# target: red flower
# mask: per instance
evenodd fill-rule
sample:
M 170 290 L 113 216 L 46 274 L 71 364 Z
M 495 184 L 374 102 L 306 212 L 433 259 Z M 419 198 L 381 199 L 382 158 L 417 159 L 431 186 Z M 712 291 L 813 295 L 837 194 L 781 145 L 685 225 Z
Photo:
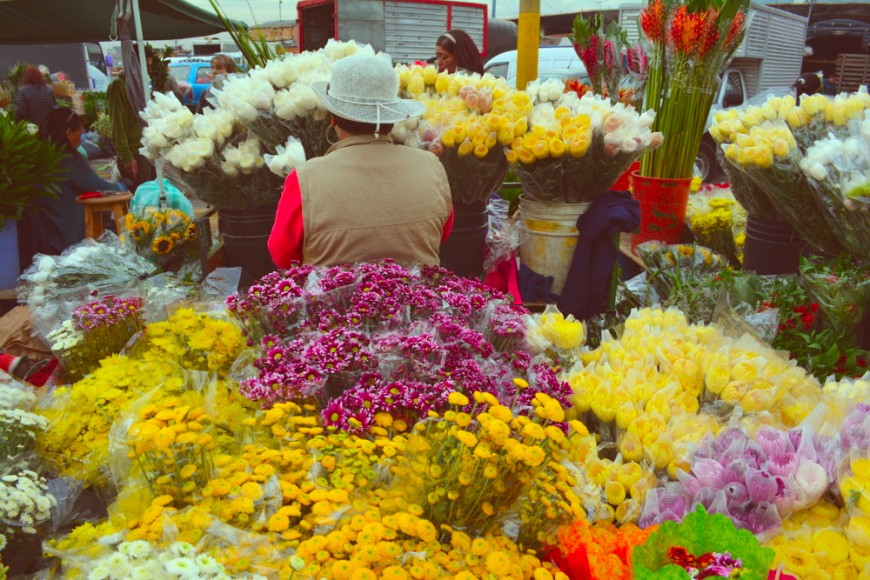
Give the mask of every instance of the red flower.
M 664 43 L 664 28 L 665 18 L 663 0 L 653 0 L 640 14 L 640 21 L 642 30 L 648 39 L 654 43 Z

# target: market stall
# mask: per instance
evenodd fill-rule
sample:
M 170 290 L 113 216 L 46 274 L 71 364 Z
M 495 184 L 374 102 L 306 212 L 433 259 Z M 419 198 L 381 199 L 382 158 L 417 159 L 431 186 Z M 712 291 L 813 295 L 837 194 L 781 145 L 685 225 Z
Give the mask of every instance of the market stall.
M 721 114 L 713 130 L 734 179 L 732 185 L 688 184 L 683 211 L 693 242 L 675 243 L 668 230 L 658 240 L 628 242 L 644 272 L 626 281 L 612 276 L 619 230 L 607 230 L 597 245 L 584 245 L 583 216 L 605 205 L 643 219 L 633 196 L 610 188 L 639 159 L 667 142 L 673 117 L 657 132 L 656 113 L 556 82 L 535 83 L 519 92 L 490 76 L 440 74 L 432 67 L 395 67 L 402 95 L 427 104 L 421 119 L 394 127 L 394 140 L 432 151 L 443 163 L 456 205 L 469 204 L 466 244 L 478 244 L 480 263 L 465 277 L 445 268 L 382 262 L 323 267 L 300 264 L 251 276 L 253 251 L 241 251 L 237 268 L 203 269 L 198 250 L 205 231 L 183 211 L 153 205 L 128 214 L 118 232 L 72 246 L 58 256 L 40 255 L 18 281 L 19 298 L 59 367 L 40 386 L 0 373 L 0 548 L 0 560 L 12 574 L 56 574 L 63 577 L 470 578 L 862 578 L 870 574 L 870 377 L 860 322 L 870 308 L 870 269 L 865 248 L 870 102 L 867 92 L 778 102 Z M 179 186 L 228 217 L 252 220 L 276 205 L 285 176 L 307 159 L 324 154 L 327 115 L 310 88 L 347 55 L 374 53 L 366 45 L 332 42 L 318 52 L 289 55 L 229 80 L 215 92 L 216 107 L 194 115 L 170 95 L 156 95 L 145 110 L 144 148 Z M 578 317 L 552 303 L 534 314 L 481 279 L 500 260 L 534 264 L 521 245 L 560 219 L 577 230 L 571 236 L 587 266 L 602 259 L 606 293 L 593 295 L 595 308 Z M 756 213 L 768 206 L 815 247 L 782 277 L 749 268 Z M 507 201 L 491 197 L 510 169 L 522 187 L 521 218 L 510 220 Z M 575 269 L 578 251 L 557 263 Z M 582 290 L 592 296 L 590 278 L 580 278 Z

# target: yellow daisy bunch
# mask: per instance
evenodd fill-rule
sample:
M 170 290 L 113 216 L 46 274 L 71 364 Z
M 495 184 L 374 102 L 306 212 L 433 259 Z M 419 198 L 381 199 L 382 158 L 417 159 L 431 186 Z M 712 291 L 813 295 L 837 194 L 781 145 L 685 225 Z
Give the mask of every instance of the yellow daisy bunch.
M 470 580 L 476 578 L 541 578 L 567 578 L 531 554 L 521 552 L 517 545 L 506 537 L 490 535 L 474 538 L 463 532 L 444 525 L 440 530 L 422 516 L 423 506 L 409 503 L 406 509 L 391 514 L 377 508 L 361 510 L 351 515 L 343 516 L 338 526 L 328 533 L 314 536 L 300 543 L 295 554 L 305 562 L 299 572 L 305 577 L 326 577 L 338 580 L 359 578 L 428 579 L 452 578 Z
M 551 129 L 541 125 L 533 125 L 528 132 L 513 139 L 510 143 L 510 150 L 506 153 L 509 163 L 519 162 L 528 165 L 540 160 L 561 158 L 566 154 L 576 158 L 584 157 L 592 142 L 593 130 L 591 119 L 586 113 L 576 114 L 568 107 L 560 106 L 554 109 L 555 124 Z
M 246 344 L 239 327 L 230 321 L 213 317 L 190 308 L 180 308 L 165 321 L 149 324 L 142 340 L 136 347 L 136 355 L 146 360 L 171 360 L 189 370 L 214 371 L 224 378 Z
M 839 490 L 844 503 L 850 515 L 846 533 L 856 553 L 856 560 L 870 563 L 870 456 L 854 456 L 850 459 L 849 471 L 839 482 Z
M 80 570 L 74 566 L 70 566 L 71 561 L 85 561 L 92 560 L 102 557 L 108 553 L 109 549 L 106 545 L 99 543 L 100 538 L 114 534 L 119 530 L 108 520 L 98 523 L 86 522 L 73 529 L 65 536 L 46 539 L 43 545 L 43 551 L 46 555 L 64 558 L 64 575 L 69 578 L 84 577 Z
M 203 396 L 198 391 L 188 390 L 176 395 L 163 396 L 140 408 L 137 413 L 137 421 L 132 424 L 127 434 L 128 456 L 144 477 L 154 495 L 169 495 L 180 505 L 195 502 L 195 492 L 214 476 L 213 453 L 218 447 L 219 442 L 215 435 L 214 418 L 205 412 Z M 229 438 L 234 444 L 236 438 Z
M 536 394 L 532 416 L 516 415 L 490 394 L 477 392 L 470 412 L 463 411 L 471 402 L 462 393 L 452 393 L 448 401 L 453 407 L 441 416 L 433 412 L 428 419 L 417 424 L 394 468 L 397 488 L 409 498 L 424 507 L 424 517 L 439 527 L 448 524 L 480 536 L 500 526 L 501 517 L 512 509 L 526 512 L 528 518 L 520 525 L 530 527 L 520 532 L 523 537 L 537 540 L 538 532 L 549 528 L 553 521 L 563 517 L 571 520 L 585 517 L 585 512 L 573 488 L 576 482 L 573 475 L 558 467 L 566 453 L 569 438 L 557 425 L 565 420 L 565 413 L 557 401 L 543 394 Z M 544 498 L 544 519 L 534 517 L 537 508 L 523 505 L 531 501 L 530 493 L 539 499 Z M 586 429 L 577 423 L 576 429 Z
M 37 451 L 58 474 L 77 478 L 92 484 L 101 484 L 107 481 L 109 462 L 109 431 L 124 409 L 146 392 L 158 386 L 166 392 L 175 392 L 182 388 L 184 381 L 177 368 L 163 361 L 139 361 L 117 354 L 100 361 L 100 368 L 73 385 L 58 388 L 40 413 L 48 419 L 50 427 L 37 441 Z

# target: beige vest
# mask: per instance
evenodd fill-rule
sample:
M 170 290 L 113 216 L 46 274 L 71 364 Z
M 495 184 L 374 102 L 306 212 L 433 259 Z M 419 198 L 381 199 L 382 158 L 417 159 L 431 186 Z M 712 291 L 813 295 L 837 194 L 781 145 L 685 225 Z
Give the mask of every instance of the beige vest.
M 393 143 L 386 137 L 363 135 L 344 139 L 332 147 L 325 156 L 310 160 L 297 170 L 301 193 L 304 230 L 303 261 L 309 265 L 332 265 L 391 258 L 404 265 L 415 264 L 438 265 L 440 242 L 444 225 L 451 212 L 451 196 L 446 174 L 440 162 L 432 153 Z

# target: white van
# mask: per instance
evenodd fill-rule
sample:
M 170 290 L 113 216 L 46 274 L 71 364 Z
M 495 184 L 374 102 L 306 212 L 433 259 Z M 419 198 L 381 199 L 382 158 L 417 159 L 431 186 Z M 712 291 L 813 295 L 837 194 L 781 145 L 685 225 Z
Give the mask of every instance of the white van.
M 540 46 L 538 53 L 538 78 L 544 80 L 555 78 L 563 80 L 575 78 L 583 82 L 589 82 L 585 67 L 574 50 L 573 46 Z M 488 72 L 498 77 L 505 78 L 510 84 L 514 84 L 517 74 L 517 50 L 512 50 L 495 56 L 484 65 L 484 72 Z

